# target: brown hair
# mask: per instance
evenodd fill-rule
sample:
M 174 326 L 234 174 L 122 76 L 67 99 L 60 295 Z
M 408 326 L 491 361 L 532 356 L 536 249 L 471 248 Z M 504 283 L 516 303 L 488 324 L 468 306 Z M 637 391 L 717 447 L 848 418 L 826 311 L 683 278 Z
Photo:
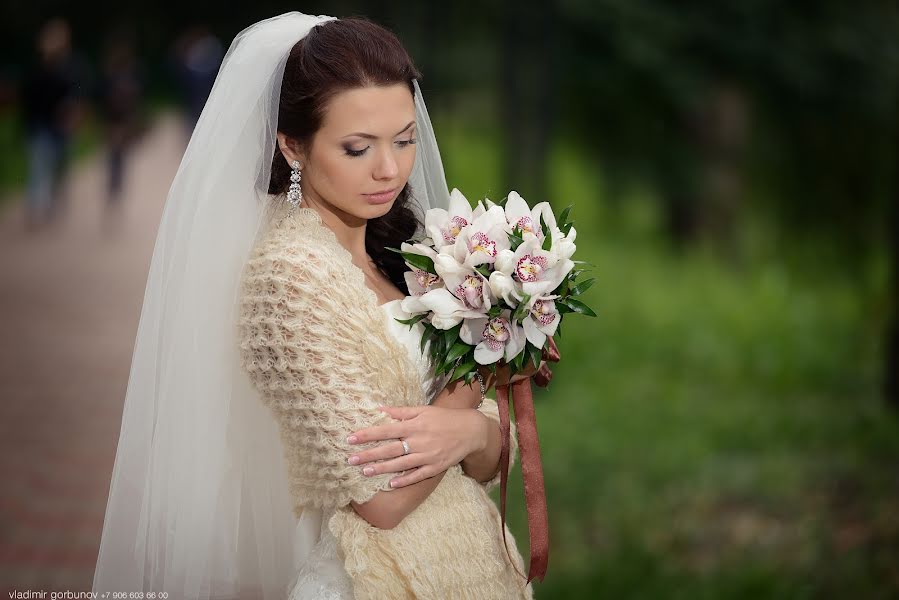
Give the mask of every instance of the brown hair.
M 421 75 L 397 37 L 390 31 L 364 17 L 349 17 L 324 22 L 315 26 L 293 46 L 286 62 L 279 103 L 278 130 L 308 149 L 315 134 L 321 126 L 330 99 L 344 90 L 369 86 L 385 86 L 405 82 L 414 95 L 413 79 L 420 79 Z M 423 215 L 417 216 L 410 203 L 411 188 L 407 183 L 386 215 L 370 220 L 366 228 L 365 249 L 379 268 L 399 289 L 408 294 L 403 274 L 407 269 L 401 256 L 384 247 L 399 247 L 402 242 L 412 238 Z M 290 168 L 276 143 L 268 192 L 272 194 L 283 194 L 289 186 Z

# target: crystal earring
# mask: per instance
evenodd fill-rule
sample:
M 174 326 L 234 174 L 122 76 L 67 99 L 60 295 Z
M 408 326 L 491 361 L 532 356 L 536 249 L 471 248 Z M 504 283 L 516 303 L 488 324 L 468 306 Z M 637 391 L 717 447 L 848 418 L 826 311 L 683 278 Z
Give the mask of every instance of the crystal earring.
M 298 160 L 294 160 L 291 164 L 291 169 L 292 171 L 290 177 L 291 184 L 290 184 L 287 196 L 288 202 L 295 207 L 299 206 L 302 201 L 302 192 L 300 184 L 301 176 Z

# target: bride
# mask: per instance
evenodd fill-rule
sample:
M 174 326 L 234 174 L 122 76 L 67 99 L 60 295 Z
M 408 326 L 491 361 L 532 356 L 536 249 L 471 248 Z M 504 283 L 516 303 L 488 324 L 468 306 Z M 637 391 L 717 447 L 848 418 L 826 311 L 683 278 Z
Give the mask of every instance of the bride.
M 449 205 L 440 157 L 412 61 L 394 34 L 365 19 L 307 15 L 293 12 L 256 23 L 238 34 L 228 52 L 170 190 L 156 241 L 135 348 L 93 589 L 97 593 L 141 593 L 146 598 L 380 599 L 385 598 L 532 598 L 515 541 L 486 492 L 499 482 L 500 433 L 496 403 L 483 395 L 487 388 L 534 374 L 480 371 L 478 387 L 433 376 L 420 324 L 405 326 L 401 300 L 408 293 L 404 261 L 388 249 L 421 234 L 424 210 Z

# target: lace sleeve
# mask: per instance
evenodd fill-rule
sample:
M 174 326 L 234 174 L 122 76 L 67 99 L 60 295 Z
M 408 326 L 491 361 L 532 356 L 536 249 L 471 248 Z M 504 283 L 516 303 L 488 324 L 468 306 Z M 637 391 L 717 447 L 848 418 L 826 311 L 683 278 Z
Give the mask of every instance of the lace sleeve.
M 364 476 L 360 468 L 346 463 L 352 451 L 373 447 L 376 443 L 350 445 L 345 440 L 352 431 L 394 420 L 378 409 L 372 379 L 379 374 L 367 363 L 357 337 L 365 326 L 350 307 L 342 305 L 327 277 L 327 256 L 304 255 L 281 248 L 256 251 L 247 264 L 243 275 L 240 319 L 241 363 L 278 421 L 288 469 L 288 481 L 295 504 L 322 507 L 341 507 L 353 501 L 364 503 L 380 491 L 390 491 L 389 482 L 394 473 Z

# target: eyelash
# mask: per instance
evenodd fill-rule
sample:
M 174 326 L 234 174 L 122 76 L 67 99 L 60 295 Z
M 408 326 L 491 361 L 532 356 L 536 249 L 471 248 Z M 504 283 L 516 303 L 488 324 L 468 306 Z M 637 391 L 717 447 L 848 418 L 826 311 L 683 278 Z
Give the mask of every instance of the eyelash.
M 367 151 L 368 147 L 364 149 L 360 150 L 354 150 L 345 146 L 345 153 L 352 157 L 357 157 L 363 155 Z M 411 144 L 415 144 L 418 140 L 412 139 L 395 142 L 400 145 L 404 148 Z

